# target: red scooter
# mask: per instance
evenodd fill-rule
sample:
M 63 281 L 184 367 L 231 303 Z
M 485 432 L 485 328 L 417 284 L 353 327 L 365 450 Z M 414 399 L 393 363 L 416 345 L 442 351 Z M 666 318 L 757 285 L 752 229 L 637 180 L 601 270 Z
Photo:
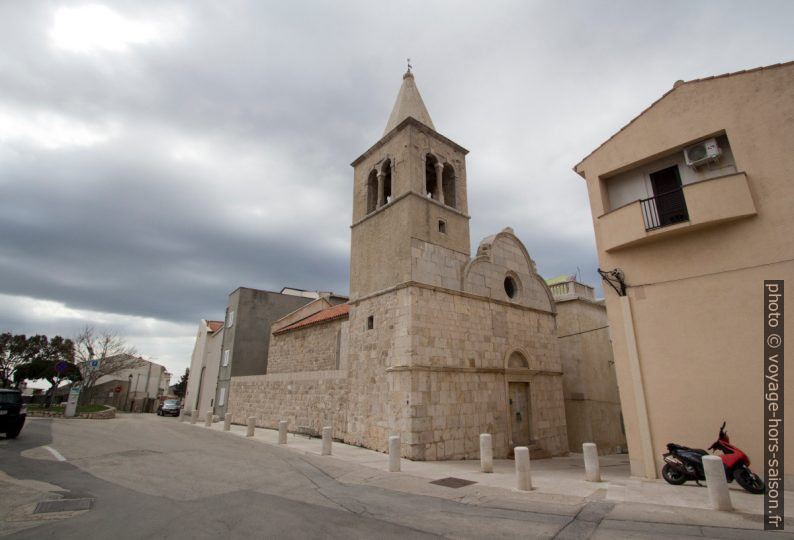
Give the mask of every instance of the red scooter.
M 735 480 L 745 490 L 754 494 L 762 494 L 765 490 L 764 481 L 749 469 L 750 462 L 746 454 L 731 444 L 725 429 L 725 421 L 719 431 L 718 440 L 710 446 L 708 450 L 720 451 L 725 470 L 727 482 Z M 667 444 L 668 453 L 663 455 L 665 463 L 662 469 L 662 476 L 669 484 L 680 485 L 689 480 L 693 480 L 700 485 L 699 480 L 705 480 L 702 459 L 704 455 L 709 455 L 705 450 L 694 449 L 672 443 Z

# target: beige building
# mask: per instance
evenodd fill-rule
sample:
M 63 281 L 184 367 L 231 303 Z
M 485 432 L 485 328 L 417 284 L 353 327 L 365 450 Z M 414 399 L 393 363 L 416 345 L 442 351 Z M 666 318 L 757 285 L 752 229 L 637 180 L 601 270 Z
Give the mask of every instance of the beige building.
M 465 149 L 436 131 L 409 71 L 404 80 L 382 138 L 354 161 L 353 210 L 349 303 L 325 306 L 320 298 L 272 325 L 267 375 L 231 377 L 229 408 L 235 422 L 242 423 L 252 414 L 260 426 L 275 427 L 280 419 L 289 420 L 294 429 L 316 433 L 325 425 L 334 426 L 334 436 L 349 443 L 385 451 L 388 435 L 401 435 L 403 457 L 422 460 L 477 458 L 479 433 L 492 433 L 495 457 L 510 456 L 513 446 L 530 445 L 534 455 L 561 455 L 568 450 L 562 387 L 562 376 L 553 297 L 524 246 L 509 228 L 483 240 L 472 258 L 470 248 Z
M 190 413 L 194 411 L 201 417 L 208 411 L 213 410 L 218 380 L 218 374 L 222 357 L 221 351 L 223 342 L 224 322 L 201 319 L 199 324 L 193 352 L 191 358 L 189 377 L 183 402 L 183 410 Z
M 99 403 L 114 406 L 121 410 L 140 412 L 155 412 L 157 398 L 167 393 L 171 375 L 164 366 L 132 355 L 124 354 L 113 358 L 122 358 L 121 362 L 127 366 L 111 374 L 102 376 L 97 379 L 92 389 L 92 403 Z
M 558 340 L 562 365 L 567 431 L 570 451 L 581 452 L 583 443 L 593 442 L 597 444 L 599 454 L 624 453 L 626 446 L 625 431 L 623 427 L 608 319 L 604 299 L 596 300 L 593 287 L 576 281 L 574 276 L 565 275 L 547 280 L 556 304 Z
M 747 452 L 757 472 L 764 475 L 763 390 L 763 280 L 768 279 L 794 279 L 794 159 L 794 62 L 675 84 L 673 88 L 574 167 L 587 183 L 601 268 L 606 271 L 620 270 L 610 275 L 615 288 L 605 287 L 624 420 L 633 474 L 654 478 L 661 466 L 666 443 L 671 442 L 706 448 L 716 437 L 721 422 L 726 421 L 732 442 Z M 791 429 L 786 434 L 786 475 L 794 474 L 794 436 Z M 792 388 L 794 372 L 787 370 L 784 386 Z M 785 335 L 793 335 L 791 318 L 785 323 Z M 790 399 L 784 413 L 794 418 Z

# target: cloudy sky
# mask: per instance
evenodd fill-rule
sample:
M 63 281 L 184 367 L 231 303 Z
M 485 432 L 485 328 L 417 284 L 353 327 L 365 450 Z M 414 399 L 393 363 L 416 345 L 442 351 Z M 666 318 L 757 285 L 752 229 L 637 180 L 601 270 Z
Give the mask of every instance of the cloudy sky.
M 794 2 L 664 1 L 559 2 L 497 1 L 308 2 L 135 0 L 94 3 L 57 1 L 7 0 L 0 2 L 0 331 L 72 335 L 85 324 L 116 331 L 143 354 L 180 375 L 188 364 L 199 319 L 222 318 L 228 294 L 238 286 L 277 290 L 285 286 L 347 293 L 353 160 L 380 138 L 410 56 L 418 85 L 438 131 L 471 150 L 467 160 L 472 241 L 512 225 L 546 277 L 580 271 L 583 280 L 598 285 L 591 218 L 583 181 L 571 171 L 572 166 L 680 79 L 688 79 L 794 60 Z

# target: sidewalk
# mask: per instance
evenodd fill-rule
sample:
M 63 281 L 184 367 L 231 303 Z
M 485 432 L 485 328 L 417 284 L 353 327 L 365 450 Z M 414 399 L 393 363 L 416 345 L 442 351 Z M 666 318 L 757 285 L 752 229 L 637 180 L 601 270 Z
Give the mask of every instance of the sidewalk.
M 647 480 L 629 476 L 628 455 L 600 456 L 601 482 L 584 481 L 584 464 L 582 455 L 573 453 L 566 457 L 531 461 L 533 491 L 517 492 L 513 460 L 494 460 L 494 472 L 489 474 L 479 472 L 479 460 L 439 461 L 413 461 L 401 458 L 401 473 L 388 473 L 388 454 L 333 441 L 332 457 L 321 456 L 321 439 L 288 433 L 287 445 L 278 445 L 278 430 L 257 427 L 251 440 L 318 458 L 311 461 L 331 470 L 337 480 L 347 483 L 366 483 L 390 489 L 477 503 L 499 499 L 501 504 L 511 501 L 531 503 L 536 510 L 539 505 L 570 505 L 573 514 L 587 501 L 602 501 L 621 503 L 609 518 L 757 529 L 762 528 L 763 496 L 748 493 L 735 484 L 729 485 L 735 512 L 719 512 L 711 509 L 707 488 L 688 483 L 681 486 L 672 486 L 661 480 Z M 468 480 L 477 483 L 457 490 L 426 483 L 448 477 Z M 786 531 L 794 528 L 794 497 L 794 492 L 785 492 Z M 223 433 L 223 422 L 217 422 L 207 429 L 202 421 L 190 426 Z M 245 437 L 246 426 L 231 425 L 230 436 Z M 329 462 L 339 460 L 335 465 Z

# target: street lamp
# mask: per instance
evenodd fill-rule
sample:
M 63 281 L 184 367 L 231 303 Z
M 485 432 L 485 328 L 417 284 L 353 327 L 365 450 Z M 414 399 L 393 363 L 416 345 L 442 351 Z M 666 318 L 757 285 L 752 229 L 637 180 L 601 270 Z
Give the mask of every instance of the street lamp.
M 134 376 L 130 373 L 128 376 L 128 383 L 126 395 L 125 400 L 125 409 L 127 409 L 127 404 L 129 396 L 131 384 L 133 377 Z

